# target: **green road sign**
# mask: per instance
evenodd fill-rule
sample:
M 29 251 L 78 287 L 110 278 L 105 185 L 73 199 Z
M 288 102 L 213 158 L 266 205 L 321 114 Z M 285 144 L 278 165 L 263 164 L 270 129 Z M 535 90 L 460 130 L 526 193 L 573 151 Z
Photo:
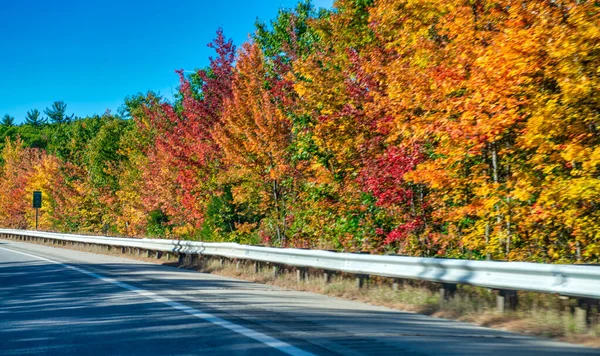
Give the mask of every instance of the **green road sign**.
M 40 191 L 34 191 L 33 194 L 33 208 L 41 208 L 42 206 L 42 192 Z

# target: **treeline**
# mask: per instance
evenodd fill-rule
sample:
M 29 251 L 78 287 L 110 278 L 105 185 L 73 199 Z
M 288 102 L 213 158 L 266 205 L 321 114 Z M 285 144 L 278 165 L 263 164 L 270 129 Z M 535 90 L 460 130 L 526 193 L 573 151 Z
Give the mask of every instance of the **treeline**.
M 408 255 L 557 262 L 598 262 L 600 253 L 600 130 L 600 6 L 597 1 L 375 0 L 337 0 L 333 11 L 317 10 L 305 1 L 292 10 L 282 10 L 270 24 L 258 23 L 254 36 L 237 51 L 220 30 L 211 46 L 216 52 L 208 67 L 186 77 L 179 71 L 180 86 L 173 103 L 151 93 L 128 98 L 120 114 L 34 125 L 1 126 L 5 136 L 0 183 L 0 225 L 23 228 L 33 226 L 32 190 L 44 191 L 41 227 L 54 230 L 168 237 L 370 252 L 394 252 Z

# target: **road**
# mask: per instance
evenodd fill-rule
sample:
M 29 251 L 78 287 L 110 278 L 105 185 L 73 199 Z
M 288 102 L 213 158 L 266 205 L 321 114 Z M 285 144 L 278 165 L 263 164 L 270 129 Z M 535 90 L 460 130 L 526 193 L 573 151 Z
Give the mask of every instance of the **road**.
M 101 255 L 5 240 L 0 240 L 0 355 L 295 355 L 299 356 L 324 355 L 600 355 L 600 350 L 587 348 L 434 318 L 303 292 L 285 290 L 275 287 L 118 257 Z

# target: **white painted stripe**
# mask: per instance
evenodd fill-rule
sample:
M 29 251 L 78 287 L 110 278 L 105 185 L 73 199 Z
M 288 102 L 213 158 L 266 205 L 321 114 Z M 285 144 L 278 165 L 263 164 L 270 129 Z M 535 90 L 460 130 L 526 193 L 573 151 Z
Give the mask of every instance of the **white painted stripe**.
M 0 247 L 1 249 L 31 257 L 62 266 L 103 281 L 133 292 L 139 295 L 164 304 L 188 314 L 230 330 L 258 341 L 273 348 L 292 356 L 315 356 L 311 353 L 300 349 L 280 340 L 264 334 L 233 323 L 213 315 L 185 305 L 154 293 L 111 278 L 70 265 L 39 256 L 11 249 Z

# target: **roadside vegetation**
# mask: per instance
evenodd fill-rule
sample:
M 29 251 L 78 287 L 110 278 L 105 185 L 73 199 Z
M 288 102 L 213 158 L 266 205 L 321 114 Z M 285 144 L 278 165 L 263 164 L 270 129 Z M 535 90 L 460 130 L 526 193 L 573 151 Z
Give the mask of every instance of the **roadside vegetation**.
M 404 255 L 562 263 L 598 263 L 600 252 L 600 127 L 600 26 L 600 8 L 597 1 L 337 0 L 332 10 L 315 9 L 309 2 L 300 2 L 295 9 L 282 9 L 274 20 L 258 24 L 250 40 L 236 48 L 221 29 L 210 46 L 216 50 L 208 65 L 187 76 L 179 70 L 180 86 L 172 103 L 151 92 L 129 96 L 119 112 L 81 118 L 69 112 L 67 104 L 59 101 L 42 111 L 32 109 L 22 125 L 6 114 L 0 124 L 0 227 L 33 228 L 35 217 L 30 198 L 35 189 L 44 192 L 39 227 L 53 231 L 175 238 Z

